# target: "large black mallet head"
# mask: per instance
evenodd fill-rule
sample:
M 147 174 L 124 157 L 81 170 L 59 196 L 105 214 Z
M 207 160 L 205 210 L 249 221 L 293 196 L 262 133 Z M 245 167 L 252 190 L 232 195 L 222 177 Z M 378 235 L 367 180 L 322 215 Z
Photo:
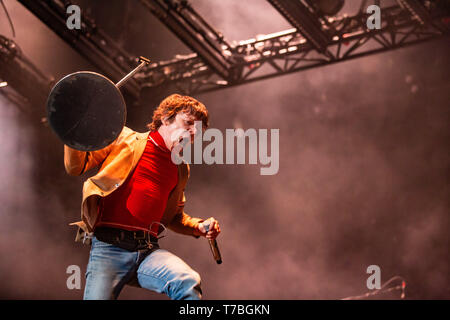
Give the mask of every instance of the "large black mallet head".
M 112 143 L 119 135 L 122 130 L 126 120 L 126 105 L 123 97 L 118 87 L 109 79 L 99 73 L 83 71 L 70 74 L 61 79 L 52 89 L 47 101 L 47 115 L 50 126 L 64 144 L 74 149 L 82 151 L 93 151 L 101 149 Z

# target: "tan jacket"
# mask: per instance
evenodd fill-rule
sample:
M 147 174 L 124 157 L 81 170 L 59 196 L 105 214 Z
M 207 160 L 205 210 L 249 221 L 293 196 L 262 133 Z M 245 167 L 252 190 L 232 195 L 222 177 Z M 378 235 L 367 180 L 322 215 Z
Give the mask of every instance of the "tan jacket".
M 79 241 L 82 231 L 91 233 L 98 217 L 98 206 L 100 198 L 108 195 L 121 186 L 136 166 L 144 151 L 149 133 L 138 133 L 125 126 L 118 138 L 109 146 L 97 151 L 85 152 L 76 150 L 64 145 L 64 162 L 67 173 L 71 175 L 80 175 L 89 170 L 100 166 L 98 173 L 85 181 L 83 186 L 81 212 L 81 221 L 70 224 L 80 226 L 76 240 Z M 178 166 L 178 183 L 169 195 L 166 207 L 161 222 L 165 226 L 176 232 L 188 235 L 194 235 L 194 231 L 203 220 L 198 218 L 192 218 L 183 211 L 185 202 L 184 190 L 189 176 L 189 166 L 184 163 Z

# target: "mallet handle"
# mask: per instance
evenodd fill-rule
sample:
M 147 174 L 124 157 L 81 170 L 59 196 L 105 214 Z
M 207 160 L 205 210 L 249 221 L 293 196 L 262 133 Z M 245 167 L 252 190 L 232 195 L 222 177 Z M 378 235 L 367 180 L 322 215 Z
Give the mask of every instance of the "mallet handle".
M 141 56 L 140 58 L 139 56 L 139 60 L 141 63 L 134 69 L 118 82 L 114 85 L 119 88 L 130 78 L 142 68 L 146 65 L 150 63 L 150 60 L 146 58 Z

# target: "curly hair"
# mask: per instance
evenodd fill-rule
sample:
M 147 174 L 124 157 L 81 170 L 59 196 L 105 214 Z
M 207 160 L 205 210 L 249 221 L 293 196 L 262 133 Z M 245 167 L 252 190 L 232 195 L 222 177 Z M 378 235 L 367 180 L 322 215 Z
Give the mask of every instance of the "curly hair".
M 192 115 L 198 120 L 202 121 L 203 125 L 205 129 L 209 126 L 209 117 L 208 112 L 204 104 L 193 98 L 189 96 L 185 96 L 178 94 L 172 94 L 164 99 L 155 110 L 153 114 L 152 122 L 147 124 L 147 128 L 153 131 L 158 129 L 162 124 L 162 119 L 166 119 L 171 123 L 179 112 L 184 112 L 187 114 Z

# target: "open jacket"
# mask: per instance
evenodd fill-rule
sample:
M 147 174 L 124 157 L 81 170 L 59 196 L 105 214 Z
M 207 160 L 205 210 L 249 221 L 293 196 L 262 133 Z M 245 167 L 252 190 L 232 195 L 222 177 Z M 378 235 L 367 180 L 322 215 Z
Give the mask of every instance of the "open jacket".
M 108 146 L 100 150 L 87 152 L 75 150 L 65 145 L 64 150 L 64 162 L 67 173 L 71 175 L 80 175 L 89 170 L 100 166 L 98 173 L 85 181 L 83 186 L 81 212 L 81 221 L 70 224 L 79 226 L 76 241 L 79 241 L 84 233 L 91 233 L 98 218 L 100 198 L 107 196 L 122 185 L 136 166 L 144 151 L 149 133 L 138 133 L 125 126 L 118 138 Z M 184 191 L 189 175 L 189 167 L 185 162 L 178 166 L 178 183 L 170 193 L 164 213 L 160 222 L 165 226 L 178 233 L 195 236 L 194 231 L 203 220 L 198 218 L 192 218 L 184 212 L 185 197 Z

